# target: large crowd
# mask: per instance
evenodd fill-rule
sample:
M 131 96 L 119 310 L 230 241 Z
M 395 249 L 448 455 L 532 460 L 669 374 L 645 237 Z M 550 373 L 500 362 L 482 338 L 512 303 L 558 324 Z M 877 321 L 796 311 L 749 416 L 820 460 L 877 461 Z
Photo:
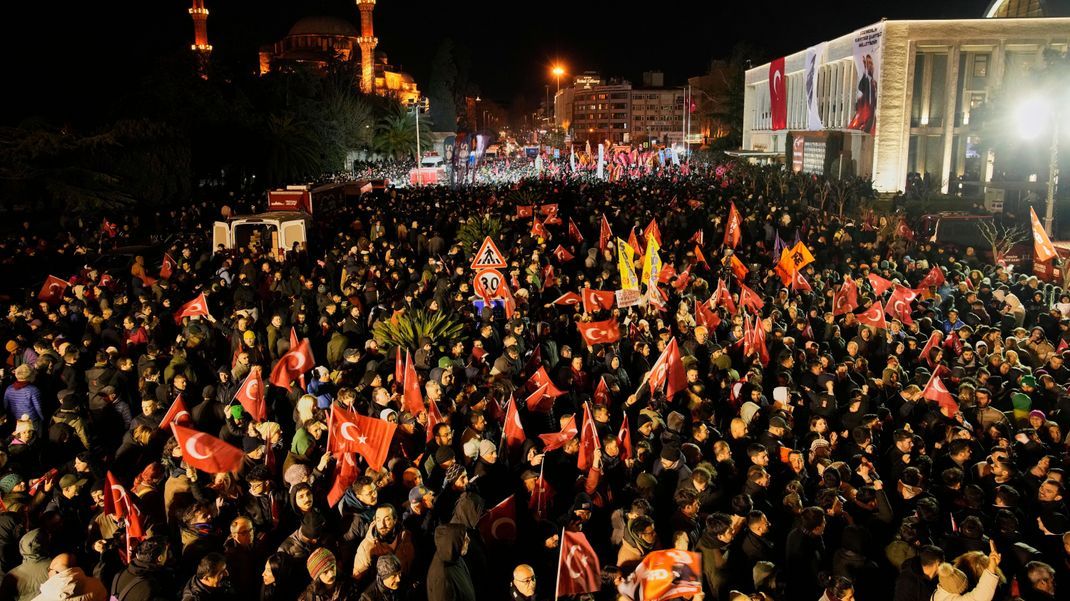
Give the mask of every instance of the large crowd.
M 982 257 L 981 249 L 949 249 L 907 239 L 903 230 L 817 211 L 814 187 L 770 186 L 771 171 L 730 164 L 686 173 L 670 167 L 610 183 L 548 175 L 500 185 L 390 189 L 364 194 L 331 216 L 316 216 L 309 245 L 279 253 L 260 244 L 229 250 L 210 247 L 213 210 L 205 204 L 175 209 L 152 224 L 109 214 L 105 236 L 135 236 L 154 227 L 187 234 L 167 241 L 168 268 L 141 255 L 128 264 L 80 262 L 72 272 L 38 274 L 34 284 L 5 300 L 0 466 L 0 600 L 424 600 L 660 599 L 674 590 L 688 599 L 786 601 L 1050 600 L 1070 587 L 1070 519 L 1065 498 L 1070 369 L 1070 293 Z M 1 264 L 88 256 L 101 235 L 91 226 L 47 236 L 26 226 L 0 245 Z M 472 262 L 485 232 L 504 255 L 502 290 L 483 299 L 474 288 Z M 432 315 L 448 326 L 412 331 Z M 482 221 L 479 240 L 461 232 Z M 40 289 L 47 274 L 63 282 Z

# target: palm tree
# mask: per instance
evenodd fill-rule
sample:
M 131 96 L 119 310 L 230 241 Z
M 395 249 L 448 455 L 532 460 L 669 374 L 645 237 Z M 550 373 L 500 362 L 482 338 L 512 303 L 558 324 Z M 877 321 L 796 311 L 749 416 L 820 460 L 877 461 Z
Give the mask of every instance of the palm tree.
M 373 145 L 375 150 L 390 157 L 398 159 L 415 152 L 416 146 L 416 119 L 415 114 L 405 110 L 400 104 L 381 119 L 376 127 Z M 419 135 L 421 151 L 432 147 L 431 132 L 429 120 L 422 117 L 419 122 Z
M 265 164 L 268 182 L 278 184 L 297 181 L 322 173 L 324 169 L 325 158 L 312 127 L 307 123 L 291 113 L 269 115 L 266 125 Z

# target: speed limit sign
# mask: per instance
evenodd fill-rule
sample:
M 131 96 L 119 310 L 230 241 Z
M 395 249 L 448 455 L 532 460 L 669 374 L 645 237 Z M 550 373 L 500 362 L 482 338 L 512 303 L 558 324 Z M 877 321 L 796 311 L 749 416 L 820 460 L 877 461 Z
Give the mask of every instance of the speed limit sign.
M 476 294 L 485 299 L 492 299 L 500 296 L 501 291 L 504 281 L 503 275 L 496 269 L 485 269 L 476 273 L 473 284 L 473 287 Z

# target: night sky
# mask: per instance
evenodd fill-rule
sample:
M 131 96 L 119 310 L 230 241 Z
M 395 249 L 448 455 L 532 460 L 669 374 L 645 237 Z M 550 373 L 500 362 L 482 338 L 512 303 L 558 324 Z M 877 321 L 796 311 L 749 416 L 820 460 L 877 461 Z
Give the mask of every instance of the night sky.
M 711 58 L 726 57 L 736 42 L 747 42 L 763 50 L 765 57 L 782 55 L 885 18 L 977 18 L 984 12 L 989 0 L 846 0 L 646 2 L 516 2 L 508 0 L 459 2 L 380 0 L 376 8 L 376 33 L 392 64 L 402 65 L 426 91 L 430 61 L 440 40 L 448 36 L 471 49 L 473 77 L 483 95 L 506 106 L 521 93 L 534 105 L 542 98 L 550 64 L 559 59 L 573 74 L 589 69 L 638 81 L 643 70 L 660 69 L 666 73 L 666 85 L 680 85 L 687 76 L 704 73 Z M 193 35 L 187 0 L 140 0 L 119 2 L 18 2 L 5 4 L 5 33 L 0 39 L 7 75 L 4 122 L 13 123 L 28 116 L 42 114 L 54 120 L 85 119 L 126 89 L 161 56 L 189 47 Z M 282 37 L 296 19 L 321 14 L 347 17 L 357 25 L 360 16 L 351 0 L 207 0 L 209 38 L 220 58 L 255 69 L 257 47 Z

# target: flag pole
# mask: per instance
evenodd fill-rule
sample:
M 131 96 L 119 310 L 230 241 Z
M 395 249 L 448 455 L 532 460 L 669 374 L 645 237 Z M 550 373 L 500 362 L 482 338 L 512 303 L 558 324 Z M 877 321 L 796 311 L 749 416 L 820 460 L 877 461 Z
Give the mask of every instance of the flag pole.
M 333 429 L 333 419 L 334 407 L 334 403 L 332 400 L 331 406 L 331 410 L 329 414 L 328 427 L 328 435 L 326 443 L 326 451 L 330 453 L 331 447 L 330 445 L 331 441 L 331 437 Z
M 561 569 L 561 565 L 563 557 L 563 549 L 565 538 L 565 528 L 562 526 L 561 535 L 559 541 L 559 557 L 557 575 L 555 583 L 555 594 L 554 599 L 557 601 L 560 597 L 559 593 Z

